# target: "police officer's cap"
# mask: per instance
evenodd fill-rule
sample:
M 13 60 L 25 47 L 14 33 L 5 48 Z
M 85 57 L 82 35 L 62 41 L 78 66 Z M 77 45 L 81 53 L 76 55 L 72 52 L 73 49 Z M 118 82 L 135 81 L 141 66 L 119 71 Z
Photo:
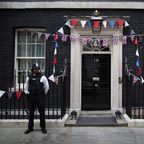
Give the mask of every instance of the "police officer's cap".
M 39 63 L 33 63 L 32 65 L 32 69 L 30 70 L 36 69 L 40 69 L 39 65 L 37 64 Z

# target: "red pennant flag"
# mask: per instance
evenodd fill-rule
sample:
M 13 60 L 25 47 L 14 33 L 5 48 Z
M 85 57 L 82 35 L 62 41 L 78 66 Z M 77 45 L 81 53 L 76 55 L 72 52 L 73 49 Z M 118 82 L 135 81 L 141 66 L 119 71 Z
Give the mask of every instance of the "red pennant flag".
M 53 63 L 54 65 L 57 64 L 57 60 L 56 56 L 54 56 Z
M 120 20 L 117 21 L 120 29 L 121 27 L 122 29 L 124 22 L 124 21 L 120 19 Z
M 140 67 L 138 67 L 137 72 L 137 73 L 140 77 L 142 74 L 142 68 Z
M 93 23 L 96 28 L 98 28 L 100 21 L 94 21 Z
M 71 24 L 74 26 L 76 26 L 78 22 L 78 20 L 76 19 L 71 19 Z
M 58 39 L 58 34 L 55 34 L 54 40 L 57 41 Z
M 135 45 L 138 45 L 138 41 L 137 36 L 135 40 Z
M 16 96 L 19 100 L 22 94 L 22 91 L 16 91 Z

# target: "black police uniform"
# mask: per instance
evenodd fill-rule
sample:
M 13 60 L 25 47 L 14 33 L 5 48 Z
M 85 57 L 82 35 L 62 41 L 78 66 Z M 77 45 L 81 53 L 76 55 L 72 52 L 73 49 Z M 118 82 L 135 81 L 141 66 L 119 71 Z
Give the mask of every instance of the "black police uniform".
M 28 91 L 29 89 L 29 98 L 30 110 L 29 121 L 28 128 L 32 130 L 34 126 L 34 112 L 36 107 L 37 107 L 40 114 L 40 125 L 41 129 L 45 129 L 45 96 L 44 87 L 43 83 L 40 82 L 40 80 L 42 76 L 42 74 L 41 73 L 35 74 L 32 73 L 29 77 L 29 86 Z

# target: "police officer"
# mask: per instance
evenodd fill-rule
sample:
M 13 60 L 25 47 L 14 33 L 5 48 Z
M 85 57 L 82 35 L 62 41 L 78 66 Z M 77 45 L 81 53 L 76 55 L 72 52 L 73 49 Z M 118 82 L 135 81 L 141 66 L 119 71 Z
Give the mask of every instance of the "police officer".
M 48 92 L 49 88 L 49 84 L 47 78 L 40 72 L 40 68 L 38 64 L 36 63 L 35 62 L 32 66 L 32 70 L 31 68 L 32 73 L 27 77 L 26 82 L 26 92 L 29 96 L 29 100 L 30 110 L 29 119 L 28 128 L 25 132 L 25 134 L 27 134 L 33 131 L 34 123 L 34 112 L 36 107 L 37 107 L 40 114 L 40 124 L 41 130 L 43 134 L 47 133 L 45 121 L 45 94 Z

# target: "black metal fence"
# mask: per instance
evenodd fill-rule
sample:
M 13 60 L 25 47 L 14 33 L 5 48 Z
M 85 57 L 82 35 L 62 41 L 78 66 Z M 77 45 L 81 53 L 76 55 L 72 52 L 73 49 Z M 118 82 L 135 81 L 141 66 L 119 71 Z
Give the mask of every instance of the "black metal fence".
M 26 119 L 28 118 L 29 110 L 29 106 L 28 95 L 25 94 L 25 83 L 26 75 L 24 71 L 22 71 L 18 73 L 18 75 L 15 74 L 13 79 L 9 78 L 4 78 L 2 77 L 1 79 L 5 88 L 4 94 L 0 97 L 0 119 Z M 55 83 L 49 80 L 49 82 L 50 88 L 45 100 L 45 115 L 46 119 L 60 119 L 65 115 L 66 111 L 66 88 L 65 90 L 66 84 L 66 77 L 65 75 L 61 75 L 58 79 L 58 84 Z M 35 119 L 39 118 L 39 113 L 37 109 L 36 108 L 35 115 Z
M 136 77 L 137 78 L 135 82 L 134 77 L 134 75 L 128 75 L 130 76 L 125 76 L 125 78 L 123 84 L 123 106 L 126 113 L 131 119 L 144 119 L 144 85 L 141 80 L 140 78 Z

